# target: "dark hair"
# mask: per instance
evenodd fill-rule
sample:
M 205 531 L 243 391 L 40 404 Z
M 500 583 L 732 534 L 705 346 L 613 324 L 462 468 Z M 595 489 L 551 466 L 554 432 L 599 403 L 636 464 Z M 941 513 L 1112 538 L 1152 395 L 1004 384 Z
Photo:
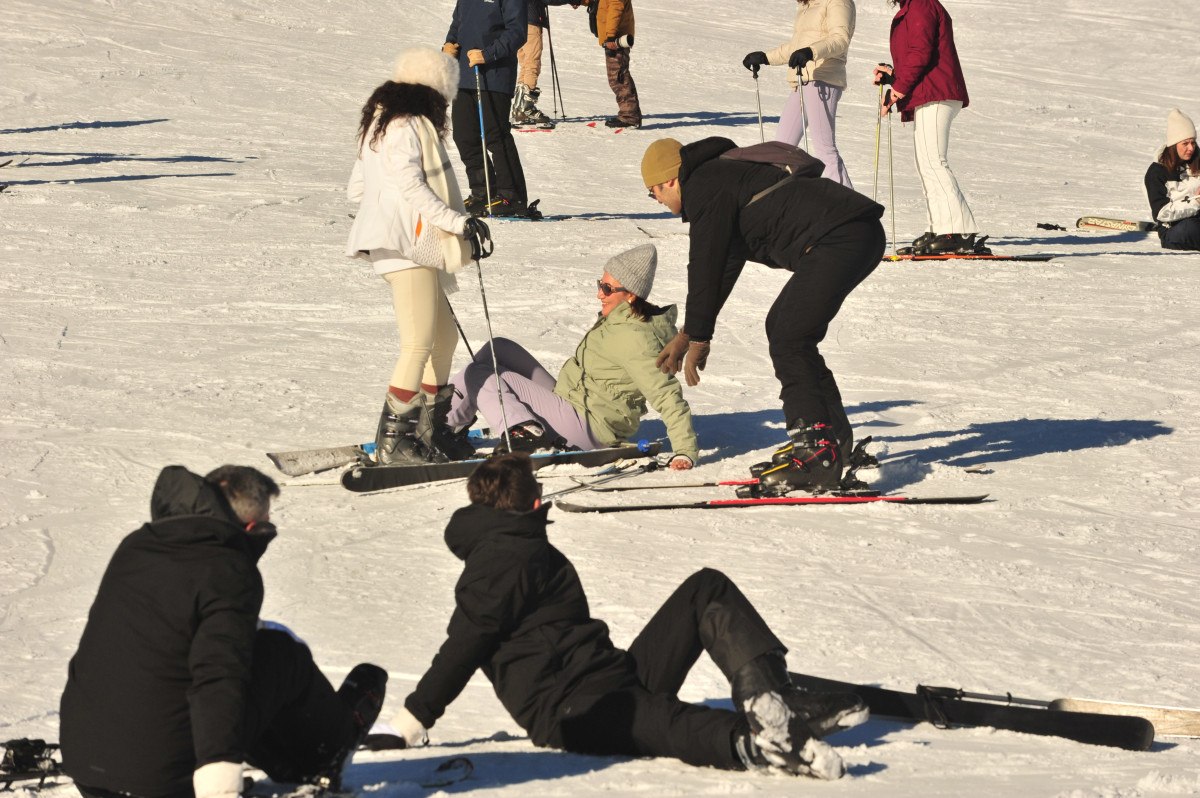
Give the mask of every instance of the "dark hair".
M 252 467 L 232 465 L 222 465 L 205 476 L 205 481 L 217 486 L 222 492 L 235 514 L 245 523 L 264 521 L 269 515 L 270 500 L 280 494 L 280 488 L 273 479 Z
M 1184 162 L 1178 155 L 1177 143 L 1165 146 L 1160 154 L 1157 162 L 1165 167 L 1169 174 L 1175 175 L 1182 167 L 1187 166 L 1189 174 L 1194 175 L 1200 174 L 1200 145 L 1197 146 L 1190 161 Z
M 491 458 L 481 463 L 469 477 L 467 485 L 468 495 L 472 502 L 500 509 L 521 512 L 530 511 L 541 494 L 541 487 L 534 476 L 532 465 L 529 456 L 521 451 Z
M 377 87 L 363 106 L 358 134 L 360 146 L 370 133 L 370 145 L 373 149 L 381 138 L 388 125 L 396 118 L 407 116 L 425 116 L 444 139 L 448 131 L 448 104 L 445 98 L 435 89 L 422 85 L 388 81 Z
M 632 314 L 641 321 L 646 321 L 652 316 L 662 313 L 662 308 L 654 304 L 643 298 L 635 296 L 633 299 L 628 300 Z

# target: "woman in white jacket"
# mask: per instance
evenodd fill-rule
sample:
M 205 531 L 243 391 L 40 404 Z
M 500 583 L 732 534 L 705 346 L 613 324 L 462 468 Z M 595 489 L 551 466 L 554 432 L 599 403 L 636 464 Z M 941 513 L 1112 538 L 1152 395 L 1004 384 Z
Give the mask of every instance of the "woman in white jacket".
M 485 256 L 490 234 L 485 224 L 468 216 L 443 142 L 448 131 L 448 105 L 457 90 L 460 69 L 456 61 L 435 48 L 419 47 L 403 51 L 396 60 L 393 79 L 378 87 L 364 105 L 359 131 L 359 152 L 347 190 L 350 200 L 360 203 L 347 243 L 347 256 L 366 259 L 390 285 L 401 345 L 375 438 L 379 463 L 415 463 L 467 458 L 474 453 L 463 431 L 456 433 L 445 424 L 453 390 L 447 385 L 458 336 L 446 295 L 457 288 L 454 275 L 469 259 Z
M 825 163 L 824 176 L 849 188 L 853 186 L 836 145 L 835 126 L 837 107 L 847 83 L 846 60 L 855 25 L 855 8 L 853 0 L 797 0 L 798 5 L 791 39 L 768 51 L 756 51 L 744 56 L 743 65 L 757 76 L 758 67 L 769 65 L 787 65 L 792 92 L 784 105 L 775 140 L 799 146 L 806 126 L 810 133 L 811 154 Z
M 1158 233 L 1163 248 L 1200 251 L 1200 152 L 1196 140 L 1196 129 L 1191 119 L 1176 108 L 1168 114 L 1166 139 L 1157 159 L 1148 169 L 1145 178 L 1146 191 L 1154 219 L 1159 224 Z

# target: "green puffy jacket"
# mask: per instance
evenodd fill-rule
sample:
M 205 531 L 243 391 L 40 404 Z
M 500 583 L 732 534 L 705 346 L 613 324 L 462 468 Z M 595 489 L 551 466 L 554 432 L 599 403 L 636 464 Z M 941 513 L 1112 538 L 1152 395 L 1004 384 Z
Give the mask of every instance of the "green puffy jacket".
M 606 317 L 600 317 L 578 346 L 574 356 L 562 366 L 554 391 L 583 413 L 595 438 L 609 446 L 625 441 L 635 434 L 648 403 L 663 418 L 674 452 L 698 461 L 698 444 L 691 420 L 690 408 L 683 396 L 681 384 L 675 377 L 663 374 L 654 363 L 659 352 L 676 334 L 677 309 L 672 304 L 644 322 L 632 314 L 629 303 L 622 303 Z

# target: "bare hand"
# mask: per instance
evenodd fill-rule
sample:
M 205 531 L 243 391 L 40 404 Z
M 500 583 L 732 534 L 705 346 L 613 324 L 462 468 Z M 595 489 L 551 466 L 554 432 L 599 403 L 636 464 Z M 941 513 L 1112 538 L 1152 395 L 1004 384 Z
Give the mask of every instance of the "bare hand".
M 673 470 L 689 470 L 693 468 L 693 463 L 690 457 L 686 455 L 676 455 L 669 461 L 669 468 Z

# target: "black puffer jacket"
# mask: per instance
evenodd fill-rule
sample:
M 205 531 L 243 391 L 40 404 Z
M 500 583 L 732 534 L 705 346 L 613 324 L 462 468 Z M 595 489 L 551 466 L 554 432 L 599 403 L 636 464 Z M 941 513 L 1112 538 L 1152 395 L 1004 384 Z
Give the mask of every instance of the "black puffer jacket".
M 880 219 L 883 207 L 855 191 L 822 177 L 795 177 L 754 204 L 749 201 L 759 192 L 777 183 L 787 175 L 775 166 L 718 157 L 736 146 L 730 139 L 712 136 L 682 147 L 679 177 L 683 202 L 683 220 L 691 223 L 685 330 L 695 340 L 711 340 L 719 311 L 730 294 L 747 260 L 802 273 L 802 256 L 835 227 L 857 219 Z
M 636 685 L 637 679 L 628 655 L 611 644 L 606 624 L 590 617 L 586 596 L 572 563 L 548 541 L 546 533 L 548 506 L 523 514 L 473 504 L 454 513 L 444 536 L 448 546 L 466 565 L 455 589 L 456 607 L 449 623 L 446 640 L 404 706 L 429 729 L 481 667 L 503 705 L 538 746 L 561 747 L 560 721 L 588 710 L 598 697 L 614 689 Z
M 191 791 L 193 769 L 210 761 L 243 761 L 243 714 L 256 624 L 264 593 L 256 563 L 274 533 L 247 535 L 217 488 L 178 465 L 162 470 L 151 497 L 152 522 L 127 536 L 114 554 L 103 577 L 77 651 L 71 661 L 61 705 L 60 732 L 65 771 L 80 784 L 149 797 Z

